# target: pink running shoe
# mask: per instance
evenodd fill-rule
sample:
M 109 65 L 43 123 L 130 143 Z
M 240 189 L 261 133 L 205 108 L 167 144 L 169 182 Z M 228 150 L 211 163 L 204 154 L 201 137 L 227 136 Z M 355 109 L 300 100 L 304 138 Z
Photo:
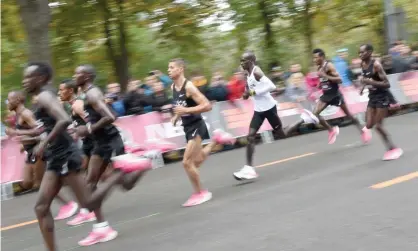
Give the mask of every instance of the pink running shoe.
M 77 243 L 81 246 L 90 246 L 98 243 L 105 242 L 112 240 L 116 238 L 118 234 L 118 232 L 109 227 L 110 226 L 98 229 L 93 229 L 93 231 L 84 239 Z
M 118 156 L 112 158 L 113 163 L 113 167 L 117 169 L 121 169 L 123 172 L 128 173 L 136 171 L 142 171 L 152 169 L 152 162 L 150 159 L 138 157 L 134 155 L 130 154 L 127 154 Z
M 87 222 L 91 222 L 96 220 L 96 218 L 94 212 L 85 213 L 79 212 L 76 216 L 76 217 L 71 220 L 67 222 L 67 225 L 74 226 L 80 225 Z
M 212 198 L 212 193 L 206 190 L 204 190 L 199 193 L 195 193 L 191 195 L 191 197 L 182 205 L 185 207 L 189 207 L 198 205 L 208 201 Z
M 213 133 L 213 139 L 216 143 L 221 144 L 235 144 L 236 140 L 233 136 L 233 135 L 224 131 L 220 129 L 215 129 Z
M 362 129 L 362 133 L 361 135 L 363 143 L 366 144 L 370 142 L 372 138 L 372 135 L 370 130 L 365 127 L 365 128 Z
M 385 161 L 394 160 L 400 158 L 403 154 L 403 150 L 400 148 L 395 148 L 393 149 L 388 151 L 384 154 L 383 159 Z
M 59 211 L 57 217 L 56 215 L 55 220 L 61 220 L 66 219 L 72 216 L 77 213 L 78 208 L 79 208 L 77 203 L 72 201 L 67 204 L 62 206 Z
M 331 131 L 329 133 L 329 139 L 328 137 L 329 144 L 334 144 L 338 135 L 339 135 L 339 128 L 340 127 L 337 126 L 333 127 Z

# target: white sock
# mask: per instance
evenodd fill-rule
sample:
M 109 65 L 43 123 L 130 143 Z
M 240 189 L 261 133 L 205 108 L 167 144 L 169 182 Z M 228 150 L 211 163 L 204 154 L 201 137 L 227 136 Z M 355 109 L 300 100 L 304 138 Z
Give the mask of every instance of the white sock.
M 80 211 L 81 214 L 88 214 L 89 212 L 89 210 L 85 208 L 81 208 Z
M 108 222 L 106 221 L 104 222 L 93 224 L 93 230 L 100 230 L 109 226 Z

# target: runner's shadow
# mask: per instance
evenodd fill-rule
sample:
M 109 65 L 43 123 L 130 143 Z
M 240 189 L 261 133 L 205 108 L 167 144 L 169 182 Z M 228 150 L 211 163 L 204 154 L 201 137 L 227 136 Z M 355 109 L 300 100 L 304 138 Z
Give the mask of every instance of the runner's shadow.
M 255 183 L 255 180 L 248 180 L 246 181 L 239 181 L 241 182 L 232 186 L 237 187 L 238 187 L 250 184 Z

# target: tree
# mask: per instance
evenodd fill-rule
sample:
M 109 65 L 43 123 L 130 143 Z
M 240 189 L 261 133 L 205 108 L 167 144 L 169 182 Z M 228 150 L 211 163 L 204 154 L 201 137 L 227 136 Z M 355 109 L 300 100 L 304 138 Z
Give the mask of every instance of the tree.
M 37 0 L 33 1 L 21 0 L 17 0 L 19 7 L 20 14 L 23 25 L 27 35 L 28 45 L 28 55 L 29 61 L 42 61 L 50 63 L 51 59 L 50 47 L 49 38 L 49 25 L 51 18 L 49 4 L 49 0 Z

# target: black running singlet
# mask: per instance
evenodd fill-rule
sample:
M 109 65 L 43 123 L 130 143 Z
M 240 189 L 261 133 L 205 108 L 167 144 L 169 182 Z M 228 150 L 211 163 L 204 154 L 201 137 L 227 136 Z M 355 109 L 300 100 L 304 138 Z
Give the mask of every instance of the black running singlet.
M 47 148 L 48 151 L 52 156 L 63 153 L 70 147 L 73 141 L 72 137 L 66 132 L 68 131 L 64 131 L 57 135 L 49 144 Z M 56 120 L 50 115 L 47 112 L 44 108 L 35 105 L 34 115 L 37 121 L 38 126 L 43 128 L 43 131 L 48 134 L 52 131 L 56 124 Z M 41 90 L 41 93 L 45 92 L 50 90 Z M 56 92 L 52 92 L 54 96 Z
M 120 134 L 118 130 L 112 123 L 101 128 L 94 131 L 92 135 L 93 138 L 98 141 L 108 141 L 116 135 Z M 89 123 L 94 124 L 98 122 L 102 117 L 102 115 L 94 109 L 91 105 L 86 102 L 85 101 L 84 106 L 84 107 L 86 119 Z M 91 85 L 87 88 L 86 93 L 93 88 L 97 88 L 96 87 Z
M 333 82 L 326 78 L 322 77 L 320 77 L 320 87 L 323 93 L 323 95 L 332 96 L 339 94 L 339 87 L 338 83 Z M 319 70 L 323 69 L 324 72 L 327 73 L 327 70 L 328 60 Z
M 372 60 L 369 66 L 365 69 L 363 69 L 363 64 L 362 67 L 362 75 L 364 78 L 371 79 L 377 81 L 382 81 L 377 72 L 374 72 L 374 66 L 375 60 Z M 367 89 L 369 89 L 369 98 L 372 97 L 380 96 L 388 94 L 388 88 L 380 88 L 371 86 Z
M 173 84 L 172 90 L 173 88 L 173 101 L 175 106 L 192 107 L 194 107 L 198 105 L 192 98 L 188 98 L 186 94 L 186 88 L 185 88 L 188 81 L 187 78 L 180 90 L 178 92 Z M 192 124 L 195 122 L 202 120 L 202 116 L 199 114 L 186 114 L 181 116 L 182 121 L 182 125 L 185 126 Z

